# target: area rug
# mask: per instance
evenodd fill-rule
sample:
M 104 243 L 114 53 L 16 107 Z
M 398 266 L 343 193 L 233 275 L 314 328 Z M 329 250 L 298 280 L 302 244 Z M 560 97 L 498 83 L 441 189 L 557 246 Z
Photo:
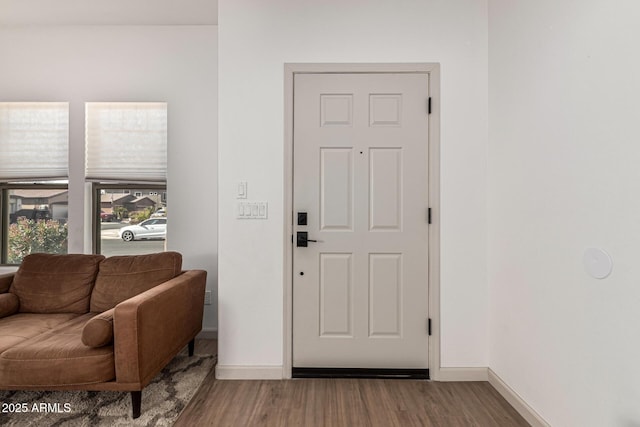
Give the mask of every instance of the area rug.
M 141 416 L 135 420 L 131 418 L 131 393 L 121 392 L 98 392 L 76 391 L 43 392 L 29 391 L 0 391 L 0 426 L 54 426 L 58 427 L 95 426 L 171 426 L 196 392 L 203 380 L 215 364 L 216 357 L 212 355 L 195 355 L 191 357 L 179 355 L 143 390 Z

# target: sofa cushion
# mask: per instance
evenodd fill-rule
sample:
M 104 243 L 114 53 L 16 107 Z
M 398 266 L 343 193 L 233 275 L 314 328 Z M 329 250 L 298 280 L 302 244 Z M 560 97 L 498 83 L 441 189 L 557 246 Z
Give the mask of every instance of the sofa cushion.
M 91 292 L 100 263 L 105 257 L 101 255 L 88 255 L 76 254 L 64 255 L 42 254 L 32 254 L 25 257 L 16 273 L 9 291 L 18 296 L 20 303 L 19 311 L 25 313 L 74 313 L 79 314 L 88 312 Z
M 110 344 L 113 340 L 113 320 L 114 308 L 92 317 L 85 325 L 82 331 L 82 342 L 86 345 L 92 347 L 101 347 Z
M 41 387 L 68 385 L 93 384 L 113 380 L 115 376 L 115 369 L 113 347 L 109 346 L 94 348 L 86 346 L 81 341 L 82 330 L 85 324 L 93 315 L 89 313 L 79 316 L 61 325 L 56 328 L 25 341 L 3 352 L 0 356 L 0 386 L 14 387 L 19 386 L 32 386 Z
M 22 313 L 18 313 L 13 315 L 0 319 L 0 353 L 18 344 L 52 329 L 78 316 L 77 314 L 44 314 Z
M 0 274 L 0 293 L 3 293 L 8 292 L 12 283 L 15 273 L 6 273 L 4 274 Z
M 17 312 L 19 308 L 19 301 L 17 296 L 13 294 L 9 293 L 0 294 L 0 318 L 6 317 L 11 315 Z
M 115 256 L 105 259 L 100 265 L 94 288 L 91 297 L 90 311 L 96 313 L 103 312 L 115 307 L 119 303 L 173 278 L 181 273 L 182 261 L 182 255 L 176 252 L 164 252 L 154 254 L 130 256 Z

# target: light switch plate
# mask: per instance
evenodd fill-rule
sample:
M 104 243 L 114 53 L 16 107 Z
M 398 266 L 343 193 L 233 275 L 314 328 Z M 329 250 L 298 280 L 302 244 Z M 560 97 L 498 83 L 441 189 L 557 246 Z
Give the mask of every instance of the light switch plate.
M 247 199 L 248 185 L 246 181 L 241 181 L 238 183 L 237 192 L 237 196 L 236 194 L 237 199 Z
M 237 219 L 268 219 L 268 202 L 238 202 L 237 211 Z

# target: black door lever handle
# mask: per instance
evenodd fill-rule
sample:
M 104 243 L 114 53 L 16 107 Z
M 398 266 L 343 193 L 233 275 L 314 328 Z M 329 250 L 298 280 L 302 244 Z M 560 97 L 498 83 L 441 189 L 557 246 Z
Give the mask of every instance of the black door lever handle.
M 317 240 L 308 239 L 308 232 L 304 232 L 300 231 L 298 233 L 297 231 L 296 246 L 299 247 L 308 247 L 308 242 L 317 242 Z

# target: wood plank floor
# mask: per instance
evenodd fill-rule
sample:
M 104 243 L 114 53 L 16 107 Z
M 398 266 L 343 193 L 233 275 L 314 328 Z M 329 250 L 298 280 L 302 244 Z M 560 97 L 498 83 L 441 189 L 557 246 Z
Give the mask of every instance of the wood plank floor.
M 207 426 L 332 426 L 382 426 L 386 427 L 427 426 L 455 427 L 460 426 L 514 427 L 530 425 L 486 382 L 440 382 L 405 380 L 308 379 L 247 381 L 243 380 L 215 380 L 213 369 L 174 425 L 178 427 Z M 196 353 L 216 352 L 216 342 L 209 340 L 199 340 L 196 344 Z

